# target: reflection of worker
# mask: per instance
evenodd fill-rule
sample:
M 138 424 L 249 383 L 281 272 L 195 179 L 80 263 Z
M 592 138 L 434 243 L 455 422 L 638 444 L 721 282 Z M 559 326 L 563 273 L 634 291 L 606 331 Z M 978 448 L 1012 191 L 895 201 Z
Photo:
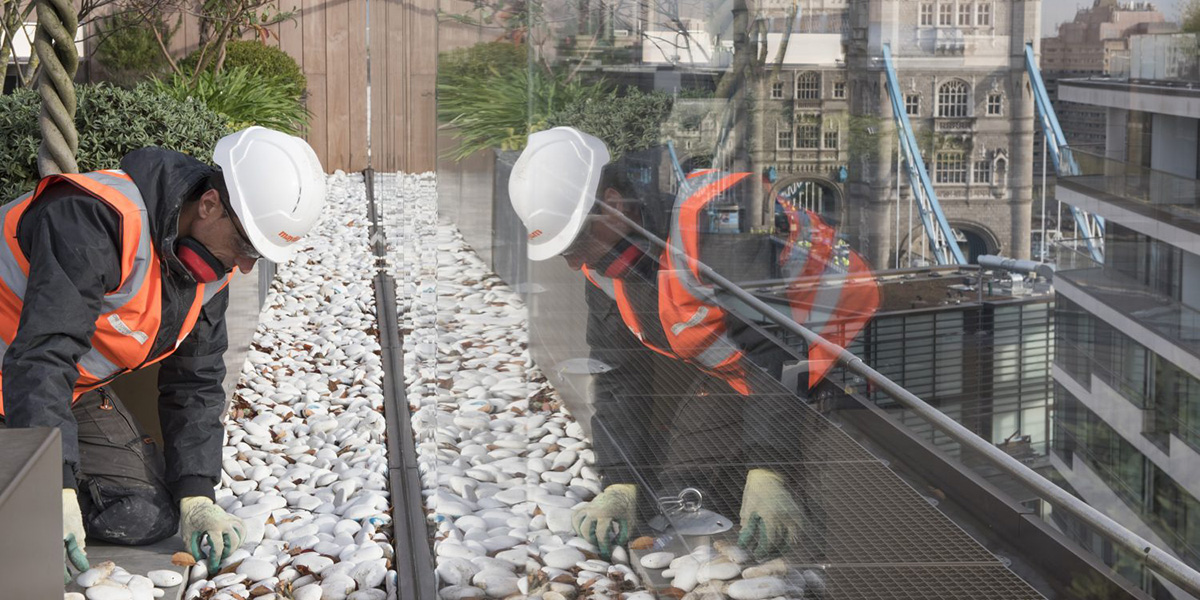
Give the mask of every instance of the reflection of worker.
M 241 544 L 243 523 L 212 502 L 221 468 L 225 374 L 227 283 L 234 268 L 248 273 L 260 257 L 283 262 L 315 223 L 324 205 L 325 177 L 314 151 L 301 139 L 255 126 L 219 140 L 213 156 L 219 170 L 179 153 L 156 148 L 140 149 L 125 156 L 119 170 L 47 177 L 28 195 L 0 209 L 6 243 L 0 243 L 0 343 L 4 349 L 0 427 L 59 427 L 63 435 L 63 522 L 67 556 L 77 569 L 87 569 L 84 536 L 122 544 L 150 544 L 180 531 L 189 551 L 200 560 L 205 539 L 211 569 Z M 106 385 L 120 375 L 160 360 L 158 410 L 165 441 L 165 459 Z
M 714 377 L 737 394 L 749 397 L 755 392 L 749 372 L 762 362 L 753 359 L 774 347 L 721 306 L 716 289 L 704 281 L 698 266 L 700 220 L 711 203 L 747 180 L 749 174 L 698 173 L 689 179 L 691 193 L 682 194 L 674 207 L 666 249 L 660 255 L 636 241 L 628 217 L 636 216 L 637 204 L 616 165 L 609 165 L 609 154 L 602 141 L 570 128 L 558 128 L 530 136 L 528 147 L 515 164 L 508 187 L 514 208 L 529 232 L 528 254 L 532 260 L 545 260 L 561 254 L 572 268 L 583 270 L 589 282 L 614 301 L 623 326 L 644 347 L 661 356 L 684 362 Z M 781 475 L 769 469 L 756 468 L 747 473 L 740 506 L 741 532 L 739 543 L 761 556 L 784 549 L 798 537 L 803 515 Z M 617 545 L 626 542 L 638 508 L 637 487 L 628 480 L 611 481 L 606 472 L 606 489 L 573 517 L 576 531 L 608 554 L 611 525 L 618 524 Z M 605 429 L 625 438 L 628 444 L 596 438 L 597 465 L 616 464 L 606 445 L 618 452 L 630 450 L 625 445 L 645 445 L 652 433 L 622 414 L 620 406 L 607 406 L 613 420 Z M 634 394 L 651 394 L 650 382 L 635 382 Z M 601 203 L 622 214 L 601 210 Z

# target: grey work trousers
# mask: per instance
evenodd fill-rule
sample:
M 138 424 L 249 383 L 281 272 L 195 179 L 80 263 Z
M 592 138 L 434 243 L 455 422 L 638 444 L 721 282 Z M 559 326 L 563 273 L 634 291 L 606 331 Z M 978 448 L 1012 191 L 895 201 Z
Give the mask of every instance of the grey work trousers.
M 164 459 L 154 439 L 145 434 L 134 417 L 108 387 L 83 394 L 71 409 L 77 423 L 80 460 L 77 470 L 78 499 L 88 540 L 97 540 L 126 545 L 140 545 L 153 543 L 175 534 L 179 527 L 179 509 L 166 485 Z M 0 429 L 6 426 L 0 416 Z

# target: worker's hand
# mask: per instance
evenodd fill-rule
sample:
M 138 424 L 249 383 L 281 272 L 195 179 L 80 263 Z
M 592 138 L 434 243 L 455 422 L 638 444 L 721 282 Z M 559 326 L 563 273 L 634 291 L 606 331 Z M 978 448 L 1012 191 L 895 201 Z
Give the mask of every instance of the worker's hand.
M 245 525 L 240 518 L 230 515 L 208 498 L 195 496 L 183 498 L 180 502 L 181 520 L 181 536 L 188 550 L 197 561 L 203 560 L 201 548 L 204 539 L 208 540 L 208 568 L 210 573 L 216 573 L 219 564 L 240 546 L 245 536 Z
M 71 579 L 67 565 L 71 564 L 80 572 L 87 571 L 90 567 L 85 551 L 85 533 L 76 491 L 66 487 L 62 492 L 63 519 L 64 559 L 64 583 L 68 583 Z
M 614 546 L 626 545 L 636 518 L 636 486 L 632 484 L 615 484 L 609 486 L 585 506 L 578 509 L 572 517 L 572 522 L 575 532 L 581 537 L 598 548 L 603 559 L 608 560 Z M 615 522 L 619 526 L 614 545 L 609 543 L 612 536 L 612 526 Z
M 802 511 L 793 498 L 779 475 L 767 469 L 754 469 L 748 473 L 744 489 L 740 513 L 741 531 L 738 542 L 739 546 L 752 553 L 757 560 L 777 552 L 781 552 L 796 543 L 803 524 Z

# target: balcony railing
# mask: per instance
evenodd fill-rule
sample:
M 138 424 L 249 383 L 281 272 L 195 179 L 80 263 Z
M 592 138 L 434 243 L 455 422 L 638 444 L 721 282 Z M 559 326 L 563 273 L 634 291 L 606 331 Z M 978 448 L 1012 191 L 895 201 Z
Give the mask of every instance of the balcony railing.
M 1071 154 L 1078 166 L 1078 174 L 1059 178 L 1069 188 L 1083 188 L 1085 192 L 1097 192 L 1104 195 L 1103 201 L 1123 206 L 1135 212 L 1163 220 L 1181 219 L 1200 225 L 1200 181 L 1078 150 L 1072 150 Z
M 1075 244 L 1075 239 L 1054 245 L 1058 262 L 1055 279 L 1065 281 L 1139 324 L 1169 340 L 1195 355 L 1200 357 L 1200 311 L 1152 289 L 1143 282 L 1093 260 Z

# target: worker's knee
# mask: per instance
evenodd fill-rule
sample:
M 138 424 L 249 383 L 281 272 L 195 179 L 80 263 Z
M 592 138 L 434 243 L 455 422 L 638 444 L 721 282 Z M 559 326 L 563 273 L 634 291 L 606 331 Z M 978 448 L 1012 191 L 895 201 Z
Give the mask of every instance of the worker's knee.
M 86 507 L 81 501 L 88 538 L 124 545 L 142 545 L 156 542 L 177 533 L 179 525 L 179 512 L 166 490 L 150 487 L 122 488 L 116 489 L 90 485 L 92 494 L 80 494 L 89 496 Z

